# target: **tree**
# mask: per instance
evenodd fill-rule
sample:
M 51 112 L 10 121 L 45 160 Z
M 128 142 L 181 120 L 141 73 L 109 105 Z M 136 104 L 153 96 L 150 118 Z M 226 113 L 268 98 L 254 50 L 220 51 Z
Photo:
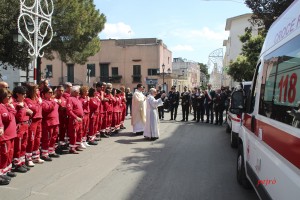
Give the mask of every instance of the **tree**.
M 86 62 L 88 57 L 93 55 L 99 51 L 100 45 L 99 33 L 103 30 L 106 19 L 105 15 L 100 13 L 95 7 L 93 0 L 54 0 L 54 12 L 52 16 L 52 26 L 54 33 L 51 43 L 43 49 L 47 59 L 53 59 L 53 52 L 56 51 L 63 62 L 81 63 L 81 64 Z M 28 46 L 25 42 L 20 44 L 13 41 L 13 34 L 17 32 L 17 21 L 20 11 L 19 9 L 20 5 L 19 1 L 10 1 L 4 0 L 0 5 L 0 60 L 3 64 L 0 64 L 5 69 L 9 66 L 25 70 L 28 66 L 30 61 L 28 58 Z M 28 4 L 32 3 L 32 0 L 27 0 Z
M 254 73 L 259 56 L 264 40 L 264 36 L 260 35 L 254 36 L 252 36 L 251 32 L 252 32 L 251 28 L 246 28 L 245 30 L 245 34 L 241 36 L 240 37 L 240 41 L 243 42 L 241 55 L 236 59 L 236 61 L 230 63 L 227 72 L 235 81 L 240 81 L 244 80 L 248 81 L 251 80 Z
M 272 24 L 286 9 L 292 2 L 293 4 L 293 0 L 245 0 L 245 4 L 253 11 L 253 14 L 251 18 L 252 23 L 258 25 L 258 27 L 264 26 L 266 32 L 267 32 Z
M 202 86 L 206 85 L 206 84 L 208 81 L 210 77 L 209 73 L 208 72 L 208 66 L 207 65 L 202 63 L 198 63 L 198 64 L 200 68 L 200 73 L 203 73 L 205 76 L 205 80 L 204 81 L 206 82 L 203 82 L 203 80 L 201 80 L 202 82 Z

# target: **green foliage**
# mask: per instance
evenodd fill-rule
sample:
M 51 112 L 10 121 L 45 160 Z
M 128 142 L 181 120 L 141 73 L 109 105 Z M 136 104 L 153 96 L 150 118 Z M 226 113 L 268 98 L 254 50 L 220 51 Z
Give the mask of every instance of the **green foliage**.
M 249 81 L 247 80 L 252 80 L 253 74 L 254 74 L 255 66 L 251 65 L 247 57 L 241 55 L 237 57 L 236 61 L 230 63 L 227 73 L 236 81 L 240 82 L 244 80 Z
M 264 26 L 266 32 L 267 32 L 272 24 L 286 9 L 292 2 L 293 4 L 293 0 L 245 0 L 245 4 L 253 11 L 252 22 L 253 24 L 257 24 L 259 27 Z
M 236 61 L 230 63 L 227 70 L 228 75 L 229 75 L 236 81 L 240 81 L 244 80 L 248 81 L 252 79 L 253 73 L 254 73 L 261 49 L 263 45 L 264 40 L 264 36 L 260 35 L 254 36 L 252 36 L 251 31 L 251 29 L 247 28 L 245 30 L 245 34 L 241 36 L 240 35 L 240 40 L 243 44 L 242 48 L 242 52 L 240 56 L 236 59 Z

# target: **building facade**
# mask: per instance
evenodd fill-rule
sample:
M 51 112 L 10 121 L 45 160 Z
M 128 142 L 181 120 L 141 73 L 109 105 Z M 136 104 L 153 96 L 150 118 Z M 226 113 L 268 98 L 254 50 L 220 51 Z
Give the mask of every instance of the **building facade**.
M 244 35 L 246 26 L 247 27 L 252 28 L 252 36 L 254 36 L 258 34 L 258 28 L 257 26 L 253 26 L 249 21 L 252 15 L 252 14 L 248 13 L 250 14 L 245 14 L 226 19 L 226 25 L 224 30 L 229 31 L 229 35 L 228 39 L 223 41 L 223 45 L 226 48 L 223 62 L 223 66 L 225 67 L 229 66 L 229 65 L 231 61 L 235 61 L 238 56 L 240 55 L 242 47 L 242 44 L 239 38 L 242 35 Z M 223 85 L 232 87 L 236 85 L 236 83 L 225 73 L 223 73 Z
M 43 77 L 48 79 L 52 86 L 62 84 L 65 82 L 72 82 L 73 84 L 86 85 L 92 86 L 93 82 L 97 82 L 99 81 L 112 83 L 114 87 L 118 88 L 122 85 L 134 89 L 138 83 L 142 83 L 146 87 L 146 91 L 152 87 L 158 88 L 157 87 L 163 84 L 163 77 L 166 88 L 170 87 L 172 80 L 168 78 L 167 71 L 172 72 L 172 53 L 163 42 L 163 41 L 156 38 L 141 38 L 139 39 L 115 39 L 101 40 L 101 50 L 93 56 L 89 57 L 87 62 L 83 65 L 71 63 L 63 63 L 56 54 L 55 59 L 51 61 L 44 58 L 42 60 L 41 69 Z
M 172 73 L 173 81 L 173 85 L 176 85 L 178 91 L 182 91 L 185 86 L 190 89 L 201 86 L 200 73 L 200 67 L 197 62 L 187 60 L 179 57 L 180 58 L 174 58 L 173 61 L 173 69 Z

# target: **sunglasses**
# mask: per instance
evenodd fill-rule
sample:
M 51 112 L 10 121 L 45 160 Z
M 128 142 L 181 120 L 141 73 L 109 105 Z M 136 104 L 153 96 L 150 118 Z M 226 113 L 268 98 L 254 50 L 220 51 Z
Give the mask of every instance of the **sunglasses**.
M 7 89 L 9 89 L 9 85 L 8 87 L 4 87 Z

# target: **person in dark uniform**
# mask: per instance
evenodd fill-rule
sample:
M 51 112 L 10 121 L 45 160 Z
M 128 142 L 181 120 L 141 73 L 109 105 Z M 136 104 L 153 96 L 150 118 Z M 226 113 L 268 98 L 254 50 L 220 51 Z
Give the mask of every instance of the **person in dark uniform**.
M 197 87 L 193 87 L 195 88 L 192 90 L 191 98 L 191 102 L 193 111 L 194 119 L 193 117 L 192 121 L 196 121 L 197 115 L 197 99 L 199 96 L 198 90 Z
M 169 104 L 169 108 L 171 113 L 171 117 L 170 120 L 176 120 L 177 115 L 177 111 L 179 103 L 179 100 L 180 96 L 178 91 L 176 91 L 176 86 L 172 86 L 171 88 L 171 92 L 170 90 L 168 98 Z
M 215 91 L 211 89 L 211 84 L 208 84 L 207 87 L 208 87 L 206 92 L 205 95 L 205 101 L 204 106 L 205 104 L 206 117 L 207 115 L 206 123 L 209 123 L 209 117 L 210 119 L 210 123 L 213 124 L 214 117 L 213 100 L 214 96 L 215 98 Z
M 163 90 L 162 89 L 160 85 L 157 92 L 157 93 L 154 98 L 157 99 L 161 98 L 164 103 L 165 97 L 162 97 L 162 94 L 166 92 Z M 164 106 L 162 105 L 163 106 L 159 106 L 158 109 L 159 119 L 165 120 L 164 119 Z
M 215 111 L 216 119 L 215 125 L 220 125 L 220 127 L 223 123 L 223 113 L 225 109 L 225 103 L 227 96 L 225 92 L 225 88 L 223 86 L 220 91 L 220 89 L 217 90 L 214 100 L 215 107 Z
M 187 89 L 186 85 L 184 88 L 184 92 L 181 93 L 181 98 L 180 96 L 181 100 L 182 110 L 183 119 L 180 121 L 188 121 L 189 110 L 191 101 L 190 98 L 190 94 L 187 90 Z
M 198 92 L 196 94 L 196 104 L 197 118 L 197 122 L 199 122 L 201 118 L 201 122 L 204 122 L 204 118 L 205 110 L 204 106 L 205 96 L 205 91 L 200 91 L 200 89 L 198 89 Z
M 131 116 L 132 112 L 131 114 L 132 110 L 132 99 L 133 95 L 131 91 L 130 92 L 130 88 L 126 88 L 125 90 L 126 104 L 126 117 L 129 113 L 128 110 L 129 108 L 130 114 Z

